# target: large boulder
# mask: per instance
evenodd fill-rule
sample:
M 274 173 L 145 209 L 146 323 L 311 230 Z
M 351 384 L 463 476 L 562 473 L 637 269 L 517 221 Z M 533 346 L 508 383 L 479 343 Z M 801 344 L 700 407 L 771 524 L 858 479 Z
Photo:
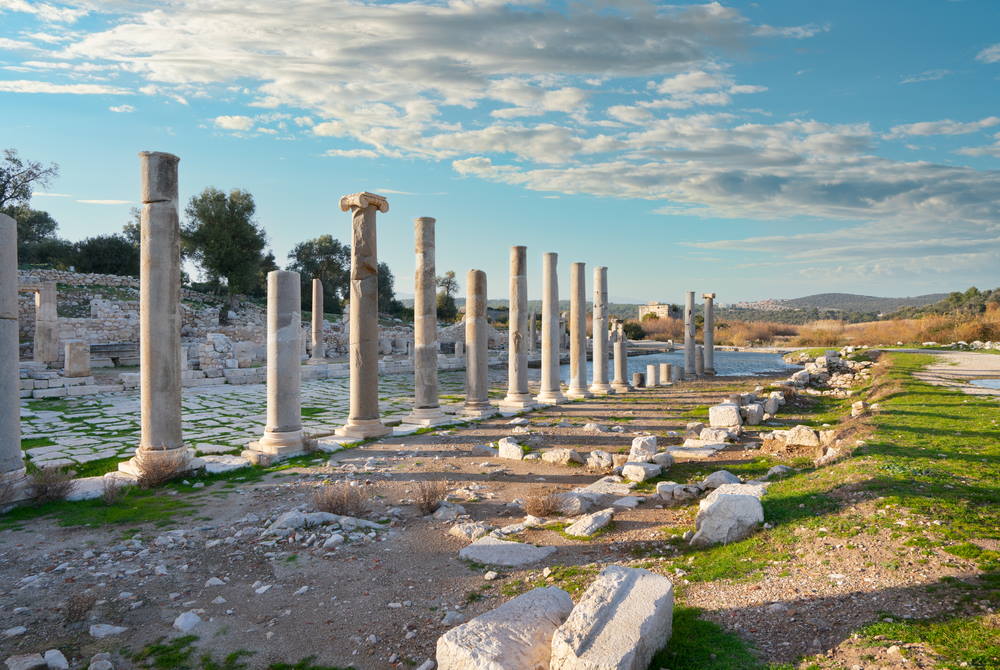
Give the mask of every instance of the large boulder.
M 604 472 L 612 469 L 614 464 L 612 455 L 605 451 L 601 450 L 595 450 L 590 452 L 586 462 L 587 468 L 599 472 Z
M 742 422 L 739 405 L 734 403 L 723 403 L 709 408 L 709 418 L 711 427 L 716 428 L 726 428 L 740 426 Z
M 506 541 L 488 535 L 478 539 L 460 551 L 458 556 L 462 559 L 484 564 L 514 567 L 530 564 L 540 561 L 552 554 L 556 549 L 550 546 L 540 547 L 526 543 Z
M 746 425 L 759 425 L 763 420 L 765 411 L 762 403 L 750 403 L 741 408 L 741 413 L 745 421 Z
M 552 638 L 550 670 L 647 670 L 654 654 L 668 643 L 672 631 L 673 587 L 669 579 L 645 570 L 618 566 L 605 567 L 584 593 L 566 621 L 557 628 Z
M 626 480 L 640 482 L 657 477 L 661 474 L 662 469 L 660 465 L 654 463 L 638 462 L 627 462 L 622 468 L 622 475 Z
M 821 445 L 820 438 L 817 432 L 811 428 L 803 425 L 796 425 L 796 426 L 784 432 L 784 440 L 787 445 L 792 446 L 813 446 L 817 447 Z
M 572 449 L 566 448 L 554 448 L 546 451 L 541 454 L 541 459 L 545 462 L 562 465 L 567 465 L 570 463 L 578 463 L 582 464 L 584 460 L 578 452 Z
M 725 470 L 720 470 L 710 474 L 700 483 L 700 487 L 704 489 L 715 489 L 724 484 L 738 484 L 742 482 L 739 477 Z
M 581 537 L 588 537 L 606 526 L 611 522 L 614 511 L 611 507 L 597 512 L 583 516 L 570 525 L 565 528 L 564 532 L 569 535 Z
M 716 493 L 701 501 L 696 519 L 696 532 L 690 541 L 693 546 L 705 546 L 715 544 L 728 544 L 748 537 L 764 520 L 762 504 L 755 495 Z
M 656 436 L 650 435 L 637 437 L 633 439 L 630 451 L 628 457 L 628 461 L 633 462 L 646 463 L 650 462 L 657 452 L 657 440 Z
M 524 451 L 521 445 L 514 438 L 504 437 L 498 443 L 498 454 L 499 458 L 514 460 L 523 460 L 524 455 Z
M 556 587 L 546 587 L 531 590 L 479 616 L 448 631 L 438 639 L 436 654 L 438 670 L 549 670 L 552 636 L 557 627 L 562 624 L 573 609 L 573 603 L 568 593 Z

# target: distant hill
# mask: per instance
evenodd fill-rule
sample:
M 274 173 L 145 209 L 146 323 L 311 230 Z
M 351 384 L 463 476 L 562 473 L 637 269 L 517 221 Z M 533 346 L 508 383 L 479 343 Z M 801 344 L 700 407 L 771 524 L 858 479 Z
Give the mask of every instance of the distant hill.
M 848 312 L 872 312 L 889 313 L 904 307 L 918 307 L 935 303 L 947 297 L 948 293 L 940 293 L 909 297 L 896 298 L 880 297 L 843 293 L 823 293 L 804 297 L 779 301 L 783 308 L 804 309 L 836 310 Z

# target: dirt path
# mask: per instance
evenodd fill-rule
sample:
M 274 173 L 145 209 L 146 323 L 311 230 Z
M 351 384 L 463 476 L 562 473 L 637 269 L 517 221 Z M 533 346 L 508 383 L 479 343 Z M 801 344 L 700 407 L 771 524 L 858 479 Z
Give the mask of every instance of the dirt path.
M 957 388 L 968 394 L 1000 397 L 1000 388 L 989 388 L 969 384 L 970 379 L 1000 379 L 1000 355 L 991 353 L 916 349 L 904 350 L 904 352 L 929 354 L 935 357 L 935 362 L 915 374 L 917 378 L 935 385 Z

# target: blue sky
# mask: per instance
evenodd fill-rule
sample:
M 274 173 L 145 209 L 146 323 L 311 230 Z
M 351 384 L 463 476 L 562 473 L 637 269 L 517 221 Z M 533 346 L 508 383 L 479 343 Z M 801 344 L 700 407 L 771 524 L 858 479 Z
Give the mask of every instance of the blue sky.
M 17 148 L 24 157 L 59 163 L 62 175 L 32 203 L 53 213 L 69 240 L 120 229 L 138 195 L 138 150 L 161 150 L 179 154 L 183 201 L 206 186 L 250 190 L 278 261 L 298 242 L 326 233 L 348 240 L 349 217 L 336 207 L 339 196 L 364 189 L 388 196 L 391 210 L 380 218 L 379 254 L 395 271 L 399 293 L 412 292 L 414 216 L 437 217 L 438 271 L 485 269 L 491 298 L 506 297 L 508 246 L 527 244 L 534 296 L 543 252 L 558 251 L 564 296 L 571 261 L 608 265 L 611 297 L 678 302 L 686 290 L 716 291 L 721 302 L 832 291 L 898 296 L 1000 285 L 1000 4 L 992 0 L 677 3 L 617 2 L 508 4 L 485 0 L 386 2 L 223 0 L 33 2 L 0 0 L 0 146 Z

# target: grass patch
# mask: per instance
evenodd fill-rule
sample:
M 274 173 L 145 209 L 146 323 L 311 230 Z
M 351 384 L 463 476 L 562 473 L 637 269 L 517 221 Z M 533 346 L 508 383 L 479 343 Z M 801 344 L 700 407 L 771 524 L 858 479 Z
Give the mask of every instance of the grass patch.
M 889 622 L 881 621 L 865 627 L 859 632 L 864 637 L 885 647 L 895 643 L 925 643 L 942 656 L 943 667 L 950 668 L 968 667 L 973 668 L 1000 668 L 1000 620 L 994 615 L 990 617 L 958 617 L 930 620 Z M 875 640 L 878 635 L 886 639 Z
M 46 437 L 37 438 L 21 439 L 21 449 L 25 450 L 33 448 L 49 446 L 54 446 L 55 442 Z
M 24 506 L 15 508 L 0 518 L 0 529 L 19 528 L 23 522 L 44 517 L 52 517 L 60 526 L 77 526 L 96 527 L 109 524 L 120 525 L 137 525 L 149 523 L 159 527 L 173 523 L 175 515 L 189 515 L 198 510 L 194 504 L 172 496 L 160 495 L 153 491 L 132 487 L 125 492 L 119 502 L 110 505 L 99 499 L 72 502 L 66 501 L 56 501 L 36 506 Z
M 672 636 L 666 647 L 655 655 L 650 665 L 651 669 L 668 668 L 674 670 L 762 670 L 766 667 L 755 658 L 746 642 L 736 635 L 726 631 L 715 623 L 700 618 L 700 610 L 692 607 L 678 606 L 674 608 Z

